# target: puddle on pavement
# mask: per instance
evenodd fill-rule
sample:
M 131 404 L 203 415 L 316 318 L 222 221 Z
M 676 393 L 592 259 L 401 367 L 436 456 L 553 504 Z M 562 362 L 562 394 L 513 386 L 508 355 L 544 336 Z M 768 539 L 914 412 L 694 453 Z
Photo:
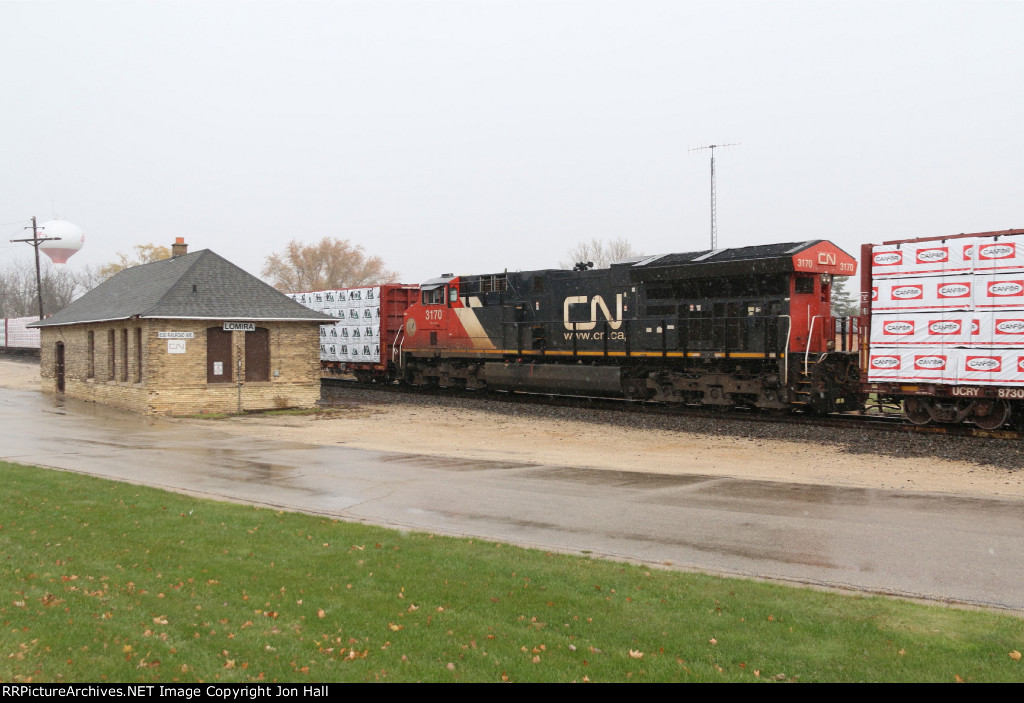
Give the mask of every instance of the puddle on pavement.
M 529 463 L 491 460 L 461 459 L 450 457 L 415 454 L 381 454 L 379 458 L 381 462 L 414 464 L 428 468 L 437 468 L 455 471 L 476 471 L 532 468 L 538 465 Z
M 626 487 L 642 489 L 657 489 L 681 487 L 716 480 L 716 477 L 700 475 L 679 475 L 655 473 L 633 472 L 580 467 L 544 467 L 525 473 L 525 477 L 544 480 L 554 480 L 593 485 Z

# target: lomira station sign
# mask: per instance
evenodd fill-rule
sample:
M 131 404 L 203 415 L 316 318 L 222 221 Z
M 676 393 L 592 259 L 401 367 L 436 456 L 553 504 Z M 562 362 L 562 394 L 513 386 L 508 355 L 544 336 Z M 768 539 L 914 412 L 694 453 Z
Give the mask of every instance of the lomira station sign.
M 239 331 L 246 332 L 255 331 L 255 322 L 233 322 L 225 321 L 223 324 L 223 331 Z

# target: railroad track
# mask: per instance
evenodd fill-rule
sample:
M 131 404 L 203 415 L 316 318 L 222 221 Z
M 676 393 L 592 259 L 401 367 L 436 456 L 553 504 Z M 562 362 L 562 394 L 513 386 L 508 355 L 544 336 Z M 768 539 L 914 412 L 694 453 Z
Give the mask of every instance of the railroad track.
M 880 413 L 837 413 L 826 415 L 782 414 L 742 409 L 723 409 L 681 405 L 677 406 L 654 402 L 611 398 L 519 392 L 491 391 L 470 391 L 455 389 L 417 387 L 400 384 L 361 383 L 357 381 L 335 378 L 322 378 L 324 388 L 342 390 L 346 388 L 378 392 L 457 398 L 470 401 L 477 399 L 522 404 L 536 404 L 557 407 L 580 408 L 613 412 L 667 416 L 720 419 L 724 421 L 737 421 L 839 428 L 921 435 L 938 435 L 1005 440 L 1018 440 L 1024 438 L 1024 433 L 1013 430 L 987 430 L 964 424 L 956 425 L 914 425 L 895 415 L 887 416 Z M 325 406 L 336 405 L 338 399 L 328 390 L 320 403 Z

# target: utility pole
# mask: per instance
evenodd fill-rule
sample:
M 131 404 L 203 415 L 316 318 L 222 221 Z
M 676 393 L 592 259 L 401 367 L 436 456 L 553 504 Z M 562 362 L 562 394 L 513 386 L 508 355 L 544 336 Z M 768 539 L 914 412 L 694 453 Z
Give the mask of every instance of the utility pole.
M 59 239 L 59 237 L 40 237 L 37 225 L 37 218 L 33 215 L 31 228 L 34 236 L 30 239 L 24 239 L 10 240 L 12 243 L 17 242 L 23 242 L 31 244 L 34 248 L 35 252 L 35 262 L 37 289 L 38 312 L 39 320 L 43 320 L 44 312 L 42 295 L 39 253 L 39 247 L 41 243 L 45 241 Z
M 716 196 L 715 149 L 725 147 L 739 145 L 739 143 L 732 143 L 728 144 L 715 144 L 692 149 L 689 151 L 696 151 L 706 149 L 711 150 L 710 173 L 710 244 L 712 250 L 717 250 L 718 246 L 717 221 Z

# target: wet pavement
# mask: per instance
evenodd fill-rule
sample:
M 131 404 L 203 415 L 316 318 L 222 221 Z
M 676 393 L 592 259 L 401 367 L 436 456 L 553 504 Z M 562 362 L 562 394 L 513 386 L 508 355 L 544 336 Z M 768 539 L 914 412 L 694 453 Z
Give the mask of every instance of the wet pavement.
M 407 529 L 480 537 L 525 545 L 707 571 L 1006 608 L 1024 612 L 1024 501 L 746 480 L 698 475 L 669 475 L 368 451 L 230 435 L 211 426 L 198 429 L 162 419 L 147 419 L 94 404 L 71 401 L 61 403 L 37 393 L 0 389 L 0 459 L 131 481 L 210 498 L 241 501 Z

